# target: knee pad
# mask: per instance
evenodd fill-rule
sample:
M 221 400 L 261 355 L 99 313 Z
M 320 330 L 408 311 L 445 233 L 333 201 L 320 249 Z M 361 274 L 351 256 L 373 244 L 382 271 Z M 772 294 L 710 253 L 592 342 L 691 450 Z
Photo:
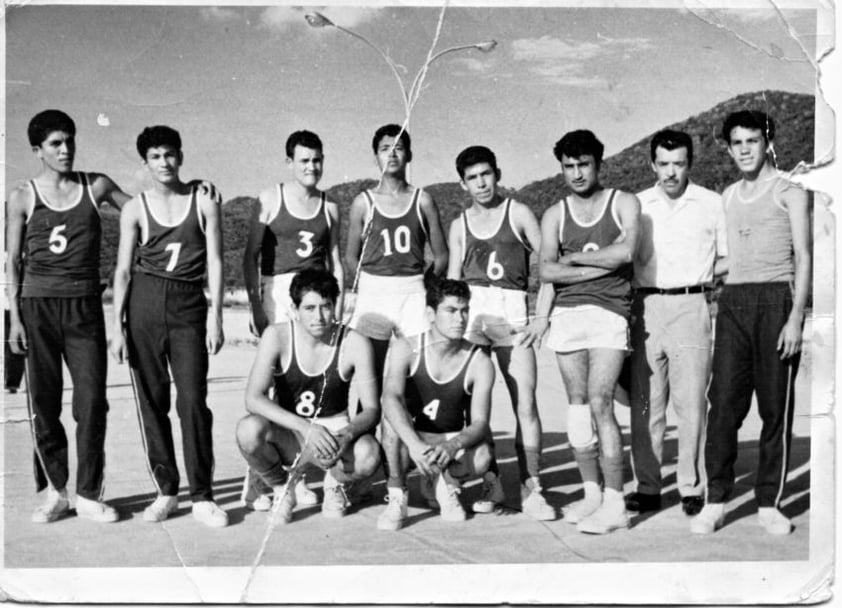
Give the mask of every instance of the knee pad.
M 567 433 L 569 442 L 572 448 L 580 450 L 588 448 L 597 443 L 597 437 L 594 431 L 590 410 L 590 406 L 586 404 L 572 404 L 568 405 L 567 422 Z

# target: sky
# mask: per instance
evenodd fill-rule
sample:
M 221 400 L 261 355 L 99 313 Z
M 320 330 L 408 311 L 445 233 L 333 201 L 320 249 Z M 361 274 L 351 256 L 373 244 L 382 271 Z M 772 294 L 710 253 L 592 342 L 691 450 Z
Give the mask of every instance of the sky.
M 370 140 L 377 126 L 405 119 L 402 92 L 384 57 L 361 41 L 333 27 L 311 28 L 303 16 L 314 9 L 370 41 L 394 62 L 407 89 L 428 55 L 441 14 L 441 6 L 230 6 L 46 5 L 31 2 L 6 7 L 5 189 L 36 174 L 40 167 L 26 140 L 26 125 L 33 114 L 48 107 L 66 110 L 77 122 L 77 169 L 107 173 L 130 194 L 149 186 L 133 142 L 146 125 L 167 124 L 181 131 L 185 157 L 183 178 L 201 177 L 213 181 L 227 198 L 256 194 L 270 184 L 290 177 L 283 162 L 285 137 L 299 128 L 317 132 L 325 144 L 324 186 L 377 175 Z M 704 111 L 737 94 L 765 89 L 815 93 L 815 48 L 829 43 L 828 29 L 816 27 L 816 12 L 753 1 L 740 10 L 710 8 L 715 2 L 648 2 L 660 8 L 606 8 L 582 2 L 528 7 L 447 5 L 435 51 L 494 39 L 498 46 L 488 54 L 473 49 L 448 53 L 431 64 L 408 125 L 413 141 L 412 183 L 422 185 L 457 180 L 453 159 L 467 145 L 487 145 L 496 152 L 506 186 L 517 188 L 559 172 L 551 147 L 568 129 L 591 128 L 606 145 L 606 156 L 616 153 L 658 129 Z

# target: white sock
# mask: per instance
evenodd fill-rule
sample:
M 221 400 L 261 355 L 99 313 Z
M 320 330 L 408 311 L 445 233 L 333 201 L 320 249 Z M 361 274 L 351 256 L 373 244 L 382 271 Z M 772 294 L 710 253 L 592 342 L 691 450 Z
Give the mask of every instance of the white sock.
M 585 500 L 588 501 L 594 501 L 601 502 L 603 498 L 602 495 L 602 491 L 599 484 L 591 481 L 584 481 L 583 484 Z

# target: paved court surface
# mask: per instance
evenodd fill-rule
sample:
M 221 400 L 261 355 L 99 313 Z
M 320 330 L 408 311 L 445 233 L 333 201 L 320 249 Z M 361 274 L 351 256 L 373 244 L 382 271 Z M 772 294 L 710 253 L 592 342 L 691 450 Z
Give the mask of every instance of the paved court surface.
M 665 509 L 632 520 L 632 528 L 604 536 L 582 535 L 564 520 L 537 522 L 520 513 L 513 439 L 514 417 L 501 379 L 495 384 L 492 423 L 509 505 L 501 514 L 471 516 L 462 524 L 447 523 L 417 502 L 417 477 L 410 478 L 410 519 L 400 532 L 377 531 L 375 520 L 385 505 L 382 472 L 375 479 L 373 500 L 355 506 L 343 520 L 324 520 L 317 507 L 299 508 L 291 525 L 273 530 L 262 549 L 261 566 L 501 564 L 584 564 L 690 562 L 788 562 L 809 558 L 811 517 L 810 464 L 810 361 L 805 358 L 798 381 L 791 469 L 783 510 L 796 524 L 791 537 L 770 537 L 756 523 L 752 489 L 759 421 L 753 412 L 741 433 L 735 497 L 729 504 L 726 526 L 716 534 L 702 538 L 689 534 L 688 518 L 681 513 L 675 482 L 676 431 L 671 420 L 667 439 Z M 31 441 L 24 394 L 6 395 L 4 417 L 4 564 L 6 569 L 136 567 L 251 567 L 267 537 L 266 515 L 245 510 L 238 501 L 245 466 L 232 439 L 236 422 L 244 414 L 243 389 L 255 348 L 248 339 L 244 311 L 226 310 L 227 345 L 210 363 L 210 405 L 214 413 L 215 493 L 219 504 L 230 513 L 230 527 L 210 530 L 192 519 L 185 487 L 181 488 L 179 513 L 161 525 L 143 522 L 142 511 L 155 495 L 146 469 L 127 367 L 109 361 L 109 426 L 107 438 L 106 498 L 123 516 L 117 524 L 97 524 L 71 516 L 49 525 L 30 524 L 30 512 L 42 497 L 36 497 L 31 472 Z M 552 355 L 543 349 L 539 354 L 538 401 L 544 426 L 544 480 L 549 501 L 558 508 L 578 498 L 579 479 L 564 429 L 566 399 Z M 627 452 L 630 441 L 628 408 L 616 407 Z M 71 434 L 71 455 L 74 451 L 68 385 L 64 421 Z M 479 494 L 477 482 L 467 485 L 462 497 L 466 504 Z M 635 489 L 626 453 L 626 492 Z M 320 492 L 320 474 L 309 473 L 310 484 Z

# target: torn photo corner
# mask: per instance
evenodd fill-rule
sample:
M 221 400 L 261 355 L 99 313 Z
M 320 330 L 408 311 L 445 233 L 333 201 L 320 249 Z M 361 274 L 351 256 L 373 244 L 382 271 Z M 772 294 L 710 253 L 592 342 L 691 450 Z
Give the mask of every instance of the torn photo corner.
M 224 285 L 233 293 L 223 313 L 226 346 L 209 360 L 207 403 L 213 414 L 213 498 L 228 514 L 229 526 L 213 529 L 191 517 L 191 481 L 186 473 L 178 397 L 173 389 L 170 421 L 181 477 L 177 510 L 161 523 L 144 522 L 144 509 L 157 497 L 129 365 L 108 362 L 104 500 L 121 513 L 118 523 L 94 523 L 76 515 L 75 507 L 51 524 L 32 523 L 32 511 L 45 500 L 33 480 L 33 422 L 29 370 L 19 391 L 3 393 L 1 597 L 24 603 L 557 604 L 812 604 L 828 600 L 834 591 L 837 517 L 836 325 L 838 266 L 834 198 L 842 194 L 835 154 L 842 67 L 834 49 L 839 16 L 828 0 L 664 0 L 624 3 L 593 1 L 478 2 L 415 3 L 207 3 L 8 3 L 5 7 L 5 194 L 38 175 L 44 161 L 27 139 L 27 123 L 40 109 L 61 108 L 76 121 L 76 170 L 106 174 L 130 196 L 150 188 L 150 178 L 134 148 L 137 136 L 146 125 L 172 125 L 183 138 L 182 179 L 206 179 L 229 197 L 223 202 Z M 465 479 L 459 497 L 468 512 L 466 522 L 447 522 L 427 502 L 418 473 L 408 475 L 409 513 L 400 531 L 378 530 L 378 518 L 389 505 L 388 480 L 381 467 L 367 483 L 344 486 L 349 505 L 343 518 L 324 517 L 321 505 L 298 501 L 289 524 L 275 525 L 243 502 L 247 466 L 234 437 L 244 410 L 244 389 L 257 352 L 242 267 L 252 209 L 260 193 L 292 178 L 283 144 L 290 133 L 304 128 L 318 133 L 325 147 L 320 187 L 338 207 L 341 255 L 345 255 L 352 200 L 365 189 L 419 186 L 435 201 L 445 231 L 470 201 L 453 160 L 470 145 L 485 145 L 496 153 L 502 192 L 532 209 L 537 218 L 569 192 L 552 148 L 569 131 L 588 128 L 605 145 L 599 183 L 634 194 L 655 185 L 649 141 L 661 129 L 685 131 L 693 140 L 692 182 L 719 193 L 742 178 L 720 131 L 728 113 L 757 109 L 775 120 L 770 159 L 778 175 L 810 190 L 812 274 L 798 375 L 779 509 L 793 524 L 791 535 L 771 536 L 758 523 L 755 487 L 763 423 L 755 401 L 739 432 L 734 488 L 725 508 L 724 526 L 712 534 L 694 535 L 682 507 L 678 481 L 679 425 L 673 405 L 667 409 L 660 511 L 632 515 L 629 527 L 601 535 L 581 533 L 564 517 L 542 522 L 523 514 L 520 456 L 515 413 L 498 370 L 490 422 L 505 500 L 491 513 L 471 513 L 484 488 L 482 478 Z M 567 396 L 553 351 L 536 348 L 536 400 L 542 426 L 541 485 L 547 501 L 560 514 L 583 496 L 582 482 L 567 434 Z M 394 123 L 411 136 L 411 154 L 400 171 L 378 163 L 375 130 Z M 65 367 L 61 420 L 66 432 L 70 505 L 76 506 L 77 429 L 73 416 L 74 378 Z M 112 285 L 120 230 L 120 213 L 103 206 L 101 278 Z M 637 491 L 631 454 L 631 410 L 619 405 L 614 411 L 622 438 L 624 495 Z M 323 501 L 325 472 L 310 466 L 304 483 Z M 537 252 L 532 258 L 528 312 L 533 313 L 538 283 Z M 355 285 L 359 268 L 345 266 L 346 285 Z M 105 319 L 113 318 L 110 287 L 105 294 Z M 362 253 L 377 235 L 364 231 Z

